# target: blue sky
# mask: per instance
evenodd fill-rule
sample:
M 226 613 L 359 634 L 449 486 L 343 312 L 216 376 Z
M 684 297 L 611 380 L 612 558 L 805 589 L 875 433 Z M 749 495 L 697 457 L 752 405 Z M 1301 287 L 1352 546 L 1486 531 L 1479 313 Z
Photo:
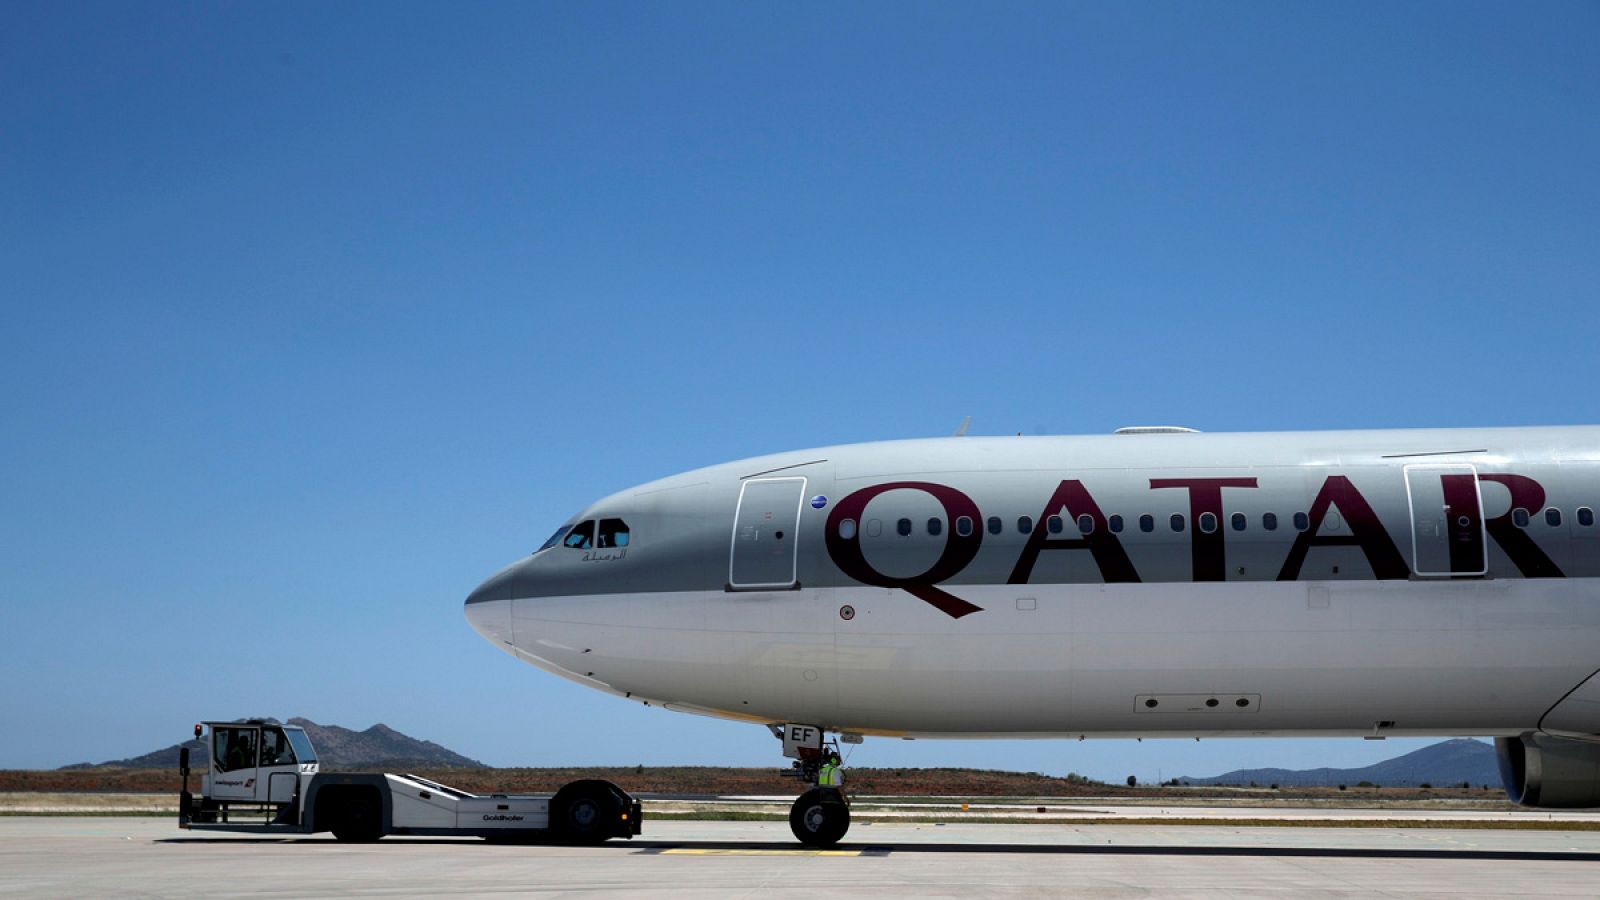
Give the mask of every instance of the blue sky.
M 43 767 L 126 755 L 177 741 L 196 718 L 295 714 L 360 728 L 379 721 L 496 764 L 679 763 L 778 765 L 777 742 L 758 728 L 634 707 L 515 663 L 471 632 L 460 611 L 465 593 L 591 499 L 651 478 L 747 455 L 837 442 L 945 434 L 971 414 L 974 433 L 1100 433 L 1125 424 L 1178 423 L 1210 430 L 1593 423 L 1600 314 L 1600 7 L 1556 2 L 1401 4 L 159 4 L 9 3 L 0 30 L 0 516 L 0 767 Z M 1423 741 L 871 742 L 855 750 L 854 764 L 987 766 L 1110 777 L 1214 773 L 1241 765 L 1360 765 L 1425 743 Z

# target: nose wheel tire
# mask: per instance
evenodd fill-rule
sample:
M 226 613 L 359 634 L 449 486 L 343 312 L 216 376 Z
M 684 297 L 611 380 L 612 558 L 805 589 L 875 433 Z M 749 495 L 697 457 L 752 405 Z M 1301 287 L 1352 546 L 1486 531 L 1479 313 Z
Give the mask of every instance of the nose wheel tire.
M 814 847 L 830 847 L 838 843 L 848 830 L 850 821 L 849 808 L 837 790 L 815 787 L 796 800 L 790 814 L 791 829 L 797 839 L 803 844 Z

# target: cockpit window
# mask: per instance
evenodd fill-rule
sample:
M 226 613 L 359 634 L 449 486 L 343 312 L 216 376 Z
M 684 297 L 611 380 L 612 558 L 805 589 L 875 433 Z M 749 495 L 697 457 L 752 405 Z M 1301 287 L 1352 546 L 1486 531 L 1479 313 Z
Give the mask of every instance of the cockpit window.
M 591 549 L 594 545 L 594 522 L 590 520 L 576 524 L 563 540 L 563 545 L 568 548 L 577 549 Z
M 534 553 L 541 552 L 557 545 L 566 534 L 570 526 L 564 524 L 553 533 Z
M 599 519 L 597 542 L 598 548 L 621 548 L 629 546 L 630 532 L 626 523 L 619 518 Z

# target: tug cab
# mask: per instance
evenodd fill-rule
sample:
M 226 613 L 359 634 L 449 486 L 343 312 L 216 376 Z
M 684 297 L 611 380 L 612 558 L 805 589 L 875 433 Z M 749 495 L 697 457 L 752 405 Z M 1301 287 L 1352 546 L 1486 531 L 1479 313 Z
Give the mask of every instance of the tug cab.
M 196 727 L 198 738 L 206 725 L 210 728 L 210 767 L 202 783 L 203 794 L 218 800 L 275 805 L 295 804 L 306 782 L 320 770 L 311 740 L 299 726 L 270 723 L 263 720 L 248 720 L 240 723 L 205 723 Z

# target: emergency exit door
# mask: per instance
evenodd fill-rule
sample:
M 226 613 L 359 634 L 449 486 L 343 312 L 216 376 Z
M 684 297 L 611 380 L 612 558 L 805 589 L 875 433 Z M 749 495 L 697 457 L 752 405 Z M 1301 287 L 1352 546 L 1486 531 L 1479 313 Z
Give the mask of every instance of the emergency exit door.
M 748 480 L 742 483 L 736 512 L 731 549 L 729 587 L 737 589 L 768 589 L 794 587 L 797 576 L 798 526 L 806 482 L 804 476 Z
M 1405 467 L 1413 541 L 1413 571 L 1420 576 L 1472 576 L 1486 574 L 1487 556 L 1480 489 L 1475 467 L 1468 465 L 1419 465 Z

